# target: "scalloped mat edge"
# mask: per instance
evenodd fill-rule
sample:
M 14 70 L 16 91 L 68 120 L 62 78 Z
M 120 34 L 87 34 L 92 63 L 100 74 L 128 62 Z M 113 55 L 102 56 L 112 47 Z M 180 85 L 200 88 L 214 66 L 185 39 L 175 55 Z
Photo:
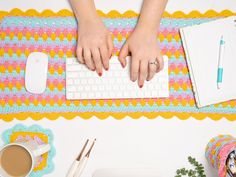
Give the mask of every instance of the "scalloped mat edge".
M 169 112 L 126 112 L 128 113 L 122 112 L 117 113 L 115 112 L 93 112 L 71 113 L 73 112 L 65 113 L 46 113 L 26 112 L 20 112 L 22 113 L 6 114 L 0 114 L 0 119 L 5 120 L 3 121 L 9 122 L 15 119 L 20 120 L 25 120 L 29 118 L 30 118 L 37 121 L 41 120 L 45 118 L 51 120 L 56 120 L 60 117 L 62 117 L 65 119 L 70 120 L 76 118 L 74 117 L 79 117 L 85 120 L 91 119 L 92 117 L 96 117 L 101 120 L 104 120 L 111 116 L 112 117 L 118 120 L 121 120 L 125 118 L 125 117 L 129 117 L 133 119 L 138 119 L 142 117 L 146 117 L 148 119 L 154 119 L 160 116 L 165 119 L 170 119 L 174 117 L 176 117 L 181 120 L 186 120 L 191 118 L 191 117 L 197 120 L 203 120 L 207 118 L 209 118 L 212 120 L 216 121 L 220 120 L 224 118 L 230 121 L 234 121 L 236 117 L 236 115 L 232 114 L 226 114 L 204 113 L 197 113 Z
M 9 11 L 0 11 L 0 19 L 1 19 L 6 16 L 38 16 L 42 17 L 57 16 L 74 16 L 72 11 L 71 11 L 67 9 L 63 9 L 57 12 L 47 9 L 41 12 L 36 11 L 38 10 L 32 9 L 28 9 L 27 11 L 23 11 L 17 8 L 15 8 Z M 163 17 L 168 18 L 200 18 L 209 17 L 207 18 L 216 17 L 224 17 L 229 16 L 236 15 L 236 12 L 233 12 L 229 10 L 224 10 L 220 12 L 218 12 L 214 10 L 209 10 L 203 13 L 199 11 L 195 10 L 188 13 L 185 13 L 181 11 L 175 11 L 177 12 L 170 13 L 166 11 L 164 12 Z M 97 10 L 98 14 L 102 17 L 113 18 L 130 18 L 137 17 L 139 14 L 131 10 L 129 10 L 123 13 L 121 13 L 115 10 L 109 11 L 111 12 L 105 13 L 101 10 Z

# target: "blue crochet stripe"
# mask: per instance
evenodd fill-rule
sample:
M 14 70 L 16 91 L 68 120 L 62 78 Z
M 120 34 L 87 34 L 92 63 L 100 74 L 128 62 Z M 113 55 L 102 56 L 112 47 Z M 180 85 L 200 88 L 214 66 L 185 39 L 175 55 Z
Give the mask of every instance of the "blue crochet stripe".
M 60 47 L 61 48 L 62 48 L 69 45 L 74 46 L 76 45 L 76 39 L 74 38 L 70 41 L 69 42 L 67 38 L 65 38 L 62 40 L 60 40 L 57 36 L 54 41 L 50 38 L 50 37 L 45 40 L 41 37 L 39 37 L 37 41 L 36 41 L 34 37 L 31 37 L 31 38 L 27 40 L 26 37 L 22 37 L 21 41 L 20 39 L 19 41 L 17 36 L 14 36 L 11 40 L 9 36 L 6 36 L 4 40 L 4 43 L 6 43 L 10 46 L 17 45 L 21 46 L 22 45 L 28 45 L 26 46 L 34 45 L 36 42 L 38 46 L 53 46 L 51 45 L 55 46 L 55 45 Z M 175 46 L 175 48 L 179 48 L 183 45 L 182 44 L 180 41 L 176 41 L 173 37 L 171 41 L 169 41 L 166 39 L 160 42 L 163 45 L 167 45 L 167 43 L 170 47 Z M 126 39 L 124 37 L 120 42 L 117 37 L 114 37 L 113 41 L 115 46 L 121 46 L 124 44 Z
M 68 107 L 65 103 L 61 106 L 55 106 L 51 107 L 48 103 L 45 107 L 40 105 L 36 107 L 32 104 L 28 105 L 30 106 L 22 105 L 20 108 L 16 105 L 15 105 L 11 107 L 7 105 L 3 108 L 1 106 L 0 111 L 0 112 L 4 114 L 8 113 L 27 112 L 66 112 L 78 112 L 90 112 L 157 112 L 155 111 L 162 112 L 178 112 L 199 113 L 221 113 L 232 114 L 236 114 L 236 109 L 233 109 L 230 107 L 223 108 L 222 106 L 217 107 L 217 108 L 213 106 L 197 109 L 193 107 L 189 106 L 175 106 L 171 105 L 167 106 L 159 106 L 155 104 L 153 106 L 149 106 L 147 103 L 145 106 L 138 104 L 135 106 L 131 106 L 133 105 L 126 106 L 122 104 L 118 107 L 113 104 L 112 106 L 106 105 L 102 106 L 98 105 L 94 106 L 88 104 L 87 106 L 82 106 L 84 105 L 77 106 L 72 104 Z
M 70 26 L 74 27 L 78 26 L 76 20 L 72 17 L 49 18 L 37 18 L 32 17 L 28 18 L 24 17 L 8 17 L 7 19 L 2 21 L 2 24 L 3 28 L 14 25 L 18 26 L 29 26 L 34 28 L 39 27 L 45 27 L 45 25 L 52 28 L 59 27 L 64 27 L 69 25 Z M 193 25 L 214 20 L 213 18 L 209 19 L 210 18 L 203 18 L 183 19 L 163 18 L 161 22 L 161 25 L 165 27 L 165 26 L 169 26 L 172 25 L 176 27 Z M 111 26 L 115 28 L 125 28 L 128 26 L 132 27 L 131 28 L 135 26 L 137 22 L 137 18 L 115 18 L 113 19 L 103 18 L 103 21 L 107 27 Z

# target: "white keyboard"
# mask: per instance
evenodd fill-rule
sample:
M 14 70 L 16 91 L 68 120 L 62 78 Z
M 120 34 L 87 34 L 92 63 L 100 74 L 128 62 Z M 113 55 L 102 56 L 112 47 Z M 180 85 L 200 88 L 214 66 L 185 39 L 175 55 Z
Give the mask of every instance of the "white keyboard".
M 132 82 L 130 79 L 130 63 L 127 59 L 127 65 L 124 70 L 121 65 L 116 56 L 112 58 L 109 63 L 109 71 L 103 71 L 102 77 L 99 77 L 98 74 L 87 69 L 87 67 L 83 65 L 78 63 L 76 58 L 66 58 L 66 99 L 71 100 L 96 99 L 113 99 L 136 98 L 160 98 L 169 97 L 169 88 L 168 65 L 168 60 L 167 56 L 164 56 L 164 69 L 160 72 L 156 74 L 152 80 L 144 84 L 143 88 L 139 88 L 137 82 Z

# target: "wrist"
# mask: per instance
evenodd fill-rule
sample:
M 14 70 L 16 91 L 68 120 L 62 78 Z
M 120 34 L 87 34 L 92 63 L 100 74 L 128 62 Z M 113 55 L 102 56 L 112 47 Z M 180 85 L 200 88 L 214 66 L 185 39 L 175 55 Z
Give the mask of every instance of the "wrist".
M 155 38 L 159 29 L 159 26 L 155 27 L 144 24 L 137 24 L 136 29 L 135 27 L 135 31 L 137 31 L 139 33 L 144 34 L 142 35 L 155 36 Z
M 79 25 L 82 25 L 80 24 L 85 25 L 94 24 L 100 22 L 100 20 L 99 16 L 95 13 L 91 14 L 87 14 L 84 16 L 79 17 L 77 18 L 78 20 Z

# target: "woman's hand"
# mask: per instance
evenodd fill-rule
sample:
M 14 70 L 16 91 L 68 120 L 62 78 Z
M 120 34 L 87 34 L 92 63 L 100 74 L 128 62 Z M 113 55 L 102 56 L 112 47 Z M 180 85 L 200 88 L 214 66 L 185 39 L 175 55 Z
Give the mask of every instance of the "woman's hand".
M 156 35 L 157 35 L 156 31 L 150 32 L 152 31 L 149 31 L 145 28 L 139 28 L 137 27 L 128 39 L 120 51 L 119 60 L 124 68 L 126 65 L 126 58 L 130 52 L 131 54 L 131 63 L 130 76 L 132 81 L 134 82 L 138 79 L 138 84 L 140 88 L 142 88 L 145 80 L 149 81 L 150 80 L 154 77 L 155 73 L 156 73 L 163 69 L 163 60 L 160 49 L 157 39 Z M 156 65 L 151 63 L 155 62 L 157 60 L 158 64 Z
M 81 19 L 79 22 L 78 35 L 78 42 L 76 54 L 79 62 L 86 65 L 90 70 L 95 71 L 95 69 L 99 76 L 102 76 L 102 71 L 104 67 L 105 71 L 109 69 L 109 60 L 112 54 L 113 48 L 113 44 L 112 40 L 111 35 L 104 25 L 102 21 L 98 17 L 94 16 L 96 17 L 89 19 L 91 20 L 85 20 Z

